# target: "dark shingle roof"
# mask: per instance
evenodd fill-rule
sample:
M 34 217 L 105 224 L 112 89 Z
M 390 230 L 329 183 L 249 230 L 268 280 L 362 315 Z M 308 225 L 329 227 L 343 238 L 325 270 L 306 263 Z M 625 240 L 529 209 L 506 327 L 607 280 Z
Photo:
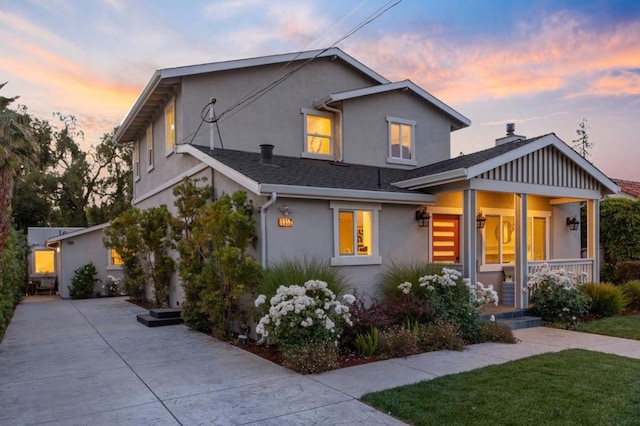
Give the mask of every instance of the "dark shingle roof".
M 528 144 L 544 136 L 511 142 L 473 153 L 410 170 L 341 163 L 330 161 L 273 155 L 274 165 L 265 165 L 260 162 L 261 153 L 221 149 L 211 150 L 207 147 L 193 145 L 197 149 L 246 176 L 257 183 L 283 185 L 370 191 L 379 191 L 399 193 L 416 193 L 410 190 L 399 188 L 390 184 L 406 180 L 462 168 L 467 168 L 491 159 Z
M 436 174 L 458 169 L 471 167 L 499 156 L 513 150 L 524 146 L 547 135 L 524 140 L 518 140 L 489 148 L 484 150 L 468 154 L 431 164 L 405 172 L 405 179 L 409 179 Z
M 413 193 L 412 191 L 394 187 L 391 183 L 403 180 L 406 170 L 340 163 L 330 161 L 279 156 L 273 155 L 274 165 L 265 165 L 260 162 L 261 153 L 217 149 L 212 151 L 207 147 L 193 146 L 215 159 L 259 183 L 314 187 L 402 193 Z

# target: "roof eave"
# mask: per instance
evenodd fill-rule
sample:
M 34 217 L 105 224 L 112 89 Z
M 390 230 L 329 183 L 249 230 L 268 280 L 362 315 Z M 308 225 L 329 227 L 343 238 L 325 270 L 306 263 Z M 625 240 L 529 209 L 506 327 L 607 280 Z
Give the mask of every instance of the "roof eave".
M 446 184 L 467 179 L 468 172 L 466 168 L 460 168 L 458 169 L 450 170 L 448 171 L 425 176 L 423 176 L 406 180 L 392 183 L 392 185 L 403 189 L 413 190 L 432 186 Z
M 152 77 L 136 100 L 136 101 L 128 112 L 115 133 L 113 139 L 115 143 L 124 143 L 131 142 L 131 140 L 123 141 L 121 139 L 126 133 L 133 120 L 140 111 L 159 84 L 162 78 L 161 70 L 156 70 Z

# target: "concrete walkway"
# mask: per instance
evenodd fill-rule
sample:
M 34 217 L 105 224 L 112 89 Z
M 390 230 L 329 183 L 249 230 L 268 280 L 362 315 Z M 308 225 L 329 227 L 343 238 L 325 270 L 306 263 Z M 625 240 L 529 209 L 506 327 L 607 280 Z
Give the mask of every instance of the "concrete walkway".
M 233 346 L 181 326 L 148 328 L 135 321 L 135 315 L 145 311 L 121 298 L 64 301 L 56 298 L 38 297 L 19 305 L 0 347 L 0 425 L 48 424 L 59 425 L 107 425 L 124 424 L 183 425 L 200 424 L 231 425 L 235 424 L 286 425 L 393 425 L 402 423 L 357 401 L 361 394 L 547 352 L 576 347 L 640 358 L 640 342 L 544 328 L 526 329 L 515 333 L 523 341 L 516 345 L 492 344 L 473 345 L 463 352 L 436 352 L 353 367 L 312 376 L 299 375 Z

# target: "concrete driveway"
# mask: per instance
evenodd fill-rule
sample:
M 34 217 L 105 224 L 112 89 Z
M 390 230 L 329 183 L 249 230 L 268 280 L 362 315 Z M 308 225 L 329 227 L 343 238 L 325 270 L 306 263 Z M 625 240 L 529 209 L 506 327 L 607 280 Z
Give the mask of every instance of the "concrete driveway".
M 203 424 L 225 425 L 246 424 L 275 425 L 337 424 L 344 425 L 393 425 L 402 423 L 359 402 L 353 396 L 306 376 L 299 375 L 245 351 L 182 326 L 147 328 L 136 321 L 136 315 L 145 311 L 119 297 L 72 301 L 38 296 L 19 305 L 0 347 L 0 425 L 46 424 L 51 425 L 180 425 Z

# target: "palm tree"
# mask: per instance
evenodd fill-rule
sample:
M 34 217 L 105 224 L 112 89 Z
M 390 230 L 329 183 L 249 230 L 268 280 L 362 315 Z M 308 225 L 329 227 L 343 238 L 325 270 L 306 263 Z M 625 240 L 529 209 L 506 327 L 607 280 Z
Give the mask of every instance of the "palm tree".
M 29 116 L 25 113 L 19 113 L 8 108 L 11 103 L 17 99 L 17 97 L 8 98 L 0 95 L 0 254 L 4 251 L 5 246 L 9 231 L 10 221 L 10 209 L 14 179 L 20 173 L 22 169 L 29 166 L 34 160 L 38 150 L 37 145 L 29 129 Z M 7 83 L 0 84 L 1 90 Z

